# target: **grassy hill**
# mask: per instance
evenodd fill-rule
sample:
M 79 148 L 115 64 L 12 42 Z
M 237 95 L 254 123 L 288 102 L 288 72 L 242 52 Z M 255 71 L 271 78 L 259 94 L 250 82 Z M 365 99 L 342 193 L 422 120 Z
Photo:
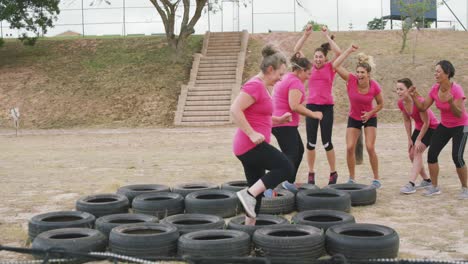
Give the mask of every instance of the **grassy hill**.
M 115 127 L 135 127 L 168 126 L 172 125 L 181 84 L 188 82 L 192 59 L 192 54 L 201 51 L 202 36 L 193 36 L 178 63 L 174 63 L 164 38 L 160 37 L 143 37 L 80 39 L 46 39 L 39 41 L 36 47 L 25 47 L 17 41 L 7 41 L 0 52 L 0 127 L 11 127 L 9 108 L 20 107 L 23 128 Z M 383 87 L 385 104 L 385 109 L 380 115 L 380 121 L 400 121 L 400 113 L 394 110 L 397 96 L 394 91 L 395 80 L 404 77 L 411 77 L 424 96 L 433 83 L 433 70 L 436 62 L 444 58 L 452 61 L 456 68 L 456 74 L 454 80 L 462 85 L 468 95 L 468 33 L 449 31 L 419 31 L 414 65 L 412 61 L 413 42 L 416 36 L 414 32 L 410 35 L 409 47 L 406 53 L 399 54 L 401 39 L 399 31 L 363 31 L 361 32 L 335 32 L 337 43 L 345 50 L 352 42 L 359 45 L 361 51 L 374 56 L 377 66 L 372 75 Z M 263 45 L 269 42 L 277 44 L 286 54 L 291 55 L 293 46 L 302 33 L 272 33 L 252 35 L 249 42 L 248 53 L 244 75 L 244 81 L 256 74 L 261 57 L 260 52 Z M 335 114 L 337 122 L 346 120 L 348 103 L 343 81 L 337 76 L 334 90 L 336 103 Z M 304 48 L 305 54 L 311 59 L 314 51 L 325 39 L 320 32 L 314 32 Z M 345 64 L 349 71 L 354 71 L 355 60 L 352 56 Z
M 181 84 L 188 83 L 193 53 L 200 52 L 202 44 L 202 36 L 192 36 L 178 63 L 173 62 L 170 50 L 167 46 L 163 37 L 144 37 L 81 39 L 41 39 L 35 47 L 26 47 L 17 41 L 7 41 L 0 51 L 0 127 L 11 127 L 9 109 L 13 107 L 20 107 L 23 128 L 109 127 L 166 126 L 172 124 L 174 113 Z

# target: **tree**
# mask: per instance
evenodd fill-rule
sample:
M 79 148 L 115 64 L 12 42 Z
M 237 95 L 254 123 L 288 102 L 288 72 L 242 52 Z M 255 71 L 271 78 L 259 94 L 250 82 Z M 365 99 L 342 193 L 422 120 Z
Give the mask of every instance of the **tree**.
M 387 20 L 383 20 L 382 18 L 374 18 L 374 19 L 368 22 L 367 25 L 368 30 L 383 30 L 385 27 L 387 23 Z
M 328 27 L 327 25 L 319 23 L 313 20 L 311 20 L 305 25 L 304 26 L 302 31 L 306 31 L 305 30 L 308 24 L 311 24 L 312 26 L 312 30 L 315 31 L 321 31 L 323 26 Z
M 19 29 L 23 29 L 29 32 L 33 32 L 35 35 L 31 37 L 24 33 L 20 37 L 24 44 L 30 45 L 34 45 L 41 33 L 45 34 L 48 28 L 52 27 L 60 11 L 58 5 L 61 0 L 0 0 L 0 20 L 5 20 L 10 24 L 10 28 Z
M 427 12 L 437 8 L 436 1 L 432 0 L 399 0 L 398 5 L 400 10 L 402 23 L 402 45 L 400 51 L 401 54 L 405 49 L 407 41 L 407 36 L 411 29 L 416 25 L 419 30 L 419 25 L 420 25 L 418 21 L 423 21 L 424 16 Z

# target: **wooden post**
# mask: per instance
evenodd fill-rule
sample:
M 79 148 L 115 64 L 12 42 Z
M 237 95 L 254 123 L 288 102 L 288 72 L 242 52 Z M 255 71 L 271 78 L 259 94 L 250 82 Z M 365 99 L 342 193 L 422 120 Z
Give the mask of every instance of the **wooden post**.
M 16 136 L 18 136 L 19 122 L 20 115 L 19 110 L 18 108 L 13 108 L 11 109 L 10 110 L 10 111 L 12 118 L 14 122 L 14 124 L 16 131 Z
M 363 163 L 363 132 L 361 128 L 360 133 L 360 135 L 358 139 L 357 144 L 355 151 L 356 161 L 356 165 L 359 165 Z

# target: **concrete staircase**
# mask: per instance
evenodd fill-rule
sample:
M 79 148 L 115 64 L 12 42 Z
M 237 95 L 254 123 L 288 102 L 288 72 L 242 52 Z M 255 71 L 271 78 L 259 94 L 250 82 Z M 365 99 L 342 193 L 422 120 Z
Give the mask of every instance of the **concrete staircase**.
M 194 55 L 194 60 L 191 71 L 190 80 L 187 85 L 182 85 L 177 110 L 174 121 L 175 125 L 196 126 L 222 125 L 232 123 L 230 112 L 230 106 L 233 100 L 240 90 L 248 40 L 248 34 L 246 30 L 242 32 L 216 33 L 208 32 L 205 34 L 202 53 Z

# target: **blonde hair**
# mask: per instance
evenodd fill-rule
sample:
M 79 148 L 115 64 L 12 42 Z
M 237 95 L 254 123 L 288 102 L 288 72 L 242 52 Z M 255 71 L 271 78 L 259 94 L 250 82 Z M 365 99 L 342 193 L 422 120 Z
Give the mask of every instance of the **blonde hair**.
M 358 63 L 356 68 L 358 67 L 362 67 L 366 69 L 368 71 L 366 72 L 371 72 L 372 69 L 375 68 L 376 65 L 375 65 L 373 57 L 364 53 L 360 53 L 357 55 L 358 59 Z
M 271 66 L 276 70 L 277 69 L 283 64 L 287 64 L 287 60 L 286 58 L 277 48 L 270 44 L 268 44 L 262 49 L 262 53 L 263 59 L 260 68 L 264 74 L 266 72 L 268 67 Z

